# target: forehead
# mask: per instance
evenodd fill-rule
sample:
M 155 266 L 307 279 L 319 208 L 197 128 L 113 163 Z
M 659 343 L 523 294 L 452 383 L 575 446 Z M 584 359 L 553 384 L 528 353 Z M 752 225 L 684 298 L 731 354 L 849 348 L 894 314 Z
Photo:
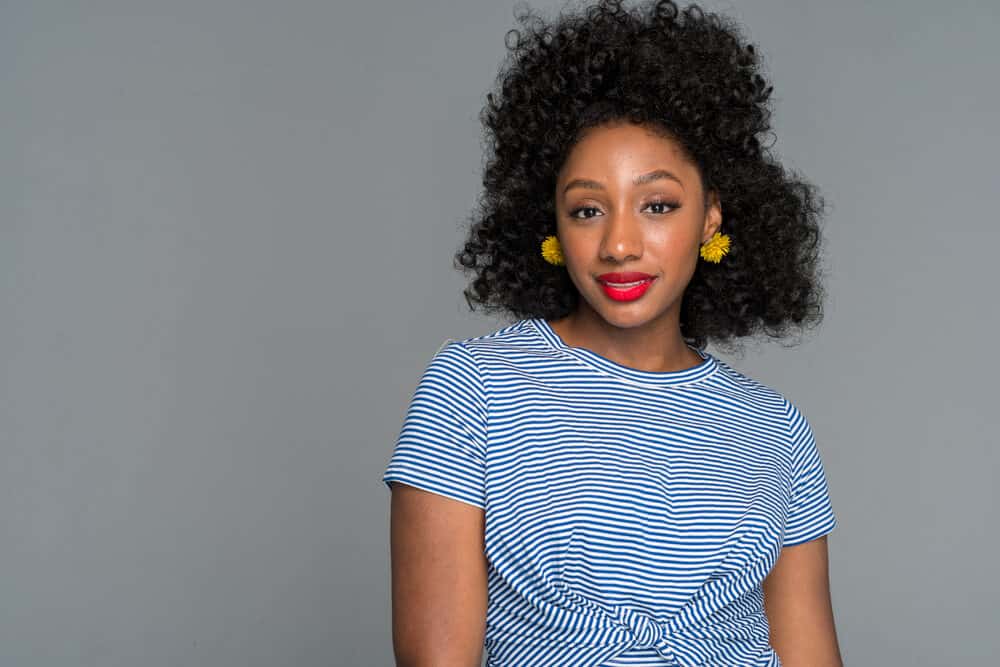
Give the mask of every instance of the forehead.
M 560 171 L 560 177 L 565 178 L 578 171 L 629 172 L 667 167 L 682 177 L 691 178 L 696 177 L 696 167 L 687 156 L 680 143 L 663 131 L 646 126 L 622 122 L 597 126 L 585 130 L 571 149 Z

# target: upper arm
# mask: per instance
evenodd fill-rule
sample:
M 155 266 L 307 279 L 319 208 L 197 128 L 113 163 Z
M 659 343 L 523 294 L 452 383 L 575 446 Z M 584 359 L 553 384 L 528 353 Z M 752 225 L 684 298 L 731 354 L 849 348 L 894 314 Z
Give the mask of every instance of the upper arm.
M 770 629 L 770 641 L 785 667 L 838 667 L 842 665 L 835 630 L 829 580 L 828 543 L 827 535 L 838 525 L 832 506 L 822 458 L 809 422 L 796 406 L 786 401 L 791 457 L 791 495 L 780 555 L 762 585 L 766 612 Z
M 828 544 L 824 535 L 816 539 L 783 548 L 774 566 L 763 583 L 764 604 L 770 630 L 770 642 L 785 667 L 842 667 L 843 663 L 837 642 L 829 583 Z
M 423 373 L 412 396 L 394 450 L 382 478 L 391 491 L 390 535 L 393 645 L 399 667 L 477 667 L 481 661 L 485 632 L 487 597 L 487 560 L 485 554 L 485 524 L 486 392 L 483 377 L 469 349 L 456 341 L 440 348 Z
M 487 599 L 487 566 L 484 541 L 484 511 L 476 506 L 396 482 L 392 485 L 390 526 L 392 597 L 392 636 L 397 665 L 409 667 L 476 667 L 480 664 L 484 639 Z

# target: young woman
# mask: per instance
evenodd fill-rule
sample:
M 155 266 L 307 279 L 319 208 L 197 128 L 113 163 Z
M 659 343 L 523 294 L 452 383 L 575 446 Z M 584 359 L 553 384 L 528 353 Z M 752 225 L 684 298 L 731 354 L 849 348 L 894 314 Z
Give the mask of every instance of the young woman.
M 383 480 L 391 491 L 392 626 L 398 666 L 475 667 L 485 653 L 490 667 L 743 666 L 823 667 L 841 665 L 830 599 L 826 536 L 837 525 L 817 444 L 805 416 L 782 394 L 732 368 L 704 349 L 708 342 L 729 347 L 756 333 L 778 337 L 820 322 L 822 297 L 818 265 L 820 200 L 812 186 L 789 175 L 760 144 L 769 127 L 770 87 L 760 73 L 758 54 L 729 19 L 664 1 L 631 9 L 608 0 L 548 23 L 529 12 L 509 35 L 510 57 L 481 116 L 491 139 L 482 200 L 457 262 L 474 275 L 466 295 L 471 305 L 510 316 L 513 322 L 482 336 L 444 342 L 419 380 Z

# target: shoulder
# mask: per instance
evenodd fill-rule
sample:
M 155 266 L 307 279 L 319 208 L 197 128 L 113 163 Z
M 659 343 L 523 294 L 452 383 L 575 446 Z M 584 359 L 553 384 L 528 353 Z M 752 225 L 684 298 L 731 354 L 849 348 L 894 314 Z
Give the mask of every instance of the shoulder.
M 546 349 L 530 320 L 524 319 L 493 330 L 484 334 L 465 338 L 448 338 L 442 344 L 438 354 L 450 348 L 458 348 L 450 351 L 451 356 L 466 356 L 469 362 L 473 362 L 484 372 L 540 352 L 544 353 Z
M 792 415 L 797 412 L 796 406 L 778 389 L 740 371 L 718 358 L 719 369 L 713 378 L 713 386 L 729 400 L 752 412 L 757 420 L 771 422 L 783 429 L 788 429 Z
M 786 395 L 774 387 L 735 369 L 721 360 L 720 367 L 713 380 L 713 386 L 723 401 L 732 406 L 730 413 L 739 428 L 752 430 L 758 438 L 765 436 L 767 441 L 779 447 L 782 452 L 793 459 L 801 459 L 810 449 L 815 447 L 812 429 L 809 421 L 798 405 Z
M 810 421 L 797 403 L 776 389 L 736 370 L 720 361 L 720 381 L 731 388 L 752 411 L 755 428 L 766 428 L 770 432 L 775 434 L 783 445 L 783 449 L 797 465 L 818 458 L 818 449 Z
M 421 379 L 421 386 L 435 384 L 451 390 L 459 389 L 470 392 L 482 400 L 489 394 L 489 378 L 497 375 L 503 365 L 530 347 L 534 339 L 527 320 L 522 320 L 513 324 L 499 328 L 484 334 L 470 337 L 452 337 L 444 339 L 427 363 Z
M 471 350 L 485 350 L 522 347 L 530 345 L 537 341 L 538 335 L 530 320 L 523 319 L 480 335 L 463 338 L 452 338 L 446 339 L 445 343 L 458 343 Z

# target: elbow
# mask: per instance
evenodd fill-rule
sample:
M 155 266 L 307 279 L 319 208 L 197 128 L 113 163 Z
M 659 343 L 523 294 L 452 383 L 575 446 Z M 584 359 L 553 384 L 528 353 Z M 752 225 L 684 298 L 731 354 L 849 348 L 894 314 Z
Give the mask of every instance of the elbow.
M 395 654 L 395 667 L 480 667 L 481 662 L 481 658 L 463 657 L 451 655 L 434 655 L 422 654 L 420 655 L 408 654 L 398 651 Z
M 483 646 L 481 642 L 454 639 L 450 641 L 428 641 L 428 637 L 406 639 L 395 637 L 393 643 L 395 667 L 480 667 L 483 655 Z

